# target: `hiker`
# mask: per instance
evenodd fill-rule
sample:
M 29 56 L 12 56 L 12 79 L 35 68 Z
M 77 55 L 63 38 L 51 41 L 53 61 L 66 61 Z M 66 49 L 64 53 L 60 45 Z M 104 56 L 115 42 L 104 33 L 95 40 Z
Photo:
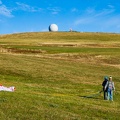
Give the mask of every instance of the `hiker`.
M 107 80 L 107 84 L 105 85 L 105 89 L 108 88 L 107 93 L 108 93 L 108 97 L 107 100 L 109 100 L 113 101 L 113 91 L 115 91 L 114 81 L 113 83 L 112 78 L 110 75 L 108 82 Z
M 108 94 L 107 90 L 109 89 L 105 88 L 105 87 L 107 83 L 108 79 L 107 75 L 105 78 L 104 76 L 104 80 L 102 84 L 103 88 L 104 96 L 104 100 L 107 100 L 108 98 Z

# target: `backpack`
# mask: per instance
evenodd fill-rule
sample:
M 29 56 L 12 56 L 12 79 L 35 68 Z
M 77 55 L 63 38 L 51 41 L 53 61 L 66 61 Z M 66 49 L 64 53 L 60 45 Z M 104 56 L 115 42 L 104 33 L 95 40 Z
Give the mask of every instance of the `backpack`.
M 105 89 L 105 87 L 107 83 L 108 80 L 104 80 L 102 84 L 103 88 L 103 91 L 107 91 L 108 87 Z
M 104 80 L 102 84 L 102 85 L 104 88 L 107 82 L 107 80 Z

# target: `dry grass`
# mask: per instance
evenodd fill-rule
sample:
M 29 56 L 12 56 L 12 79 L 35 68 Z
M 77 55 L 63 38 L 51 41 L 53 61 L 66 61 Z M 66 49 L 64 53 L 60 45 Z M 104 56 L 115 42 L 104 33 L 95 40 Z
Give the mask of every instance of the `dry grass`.
M 80 120 L 78 119 L 87 120 L 116 119 L 120 119 L 119 115 L 120 109 L 119 100 L 120 102 L 120 84 L 119 86 L 120 79 L 119 75 L 120 71 L 120 35 L 118 34 L 93 33 L 61 32 L 59 33 L 55 32 L 45 33 L 25 33 L 9 35 L 0 36 L 0 80 L 3 85 L 8 86 L 13 85 L 16 87 L 16 91 L 13 93 L 1 92 L 0 95 L 1 96 L 0 103 L 0 119 L 5 120 L 13 119 L 46 120 Z M 86 96 L 93 95 L 99 92 L 102 88 L 101 84 L 105 75 L 112 75 L 115 83 L 116 91 L 114 98 L 114 102 L 106 101 L 103 100 L 103 94 L 96 97 L 87 98 Z

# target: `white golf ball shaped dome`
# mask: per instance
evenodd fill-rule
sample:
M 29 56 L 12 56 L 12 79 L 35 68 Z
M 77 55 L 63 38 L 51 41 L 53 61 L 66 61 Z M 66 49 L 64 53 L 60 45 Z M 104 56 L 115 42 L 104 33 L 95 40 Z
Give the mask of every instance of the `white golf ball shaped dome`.
M 51 24 L 49 27 L 49 31 L 53 31 L 54 32 L 58 31 L 58 26 L 55 24 Z

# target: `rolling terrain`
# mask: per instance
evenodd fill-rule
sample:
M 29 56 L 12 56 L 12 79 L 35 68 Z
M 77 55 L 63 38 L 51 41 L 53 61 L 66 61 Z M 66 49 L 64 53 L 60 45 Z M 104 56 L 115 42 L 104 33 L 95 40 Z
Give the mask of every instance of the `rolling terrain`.
M 69 32 L 37 32 L 35 33 L 22 33 L 3 35 L 0 36 L 0 84 L 7 86 L 15 86 L 16 89 L 15 92 L 8 92 L 0 91 L 0 119 L 5 120 L 120 120 L 119 112 L 120 114 L 120 34 L 108 33 L 91 33 Z M 99 94 L 102 89 L 101 85 L 104 78 L 104 76 L 112 76 L 115 83 L 114 102 L 103 100 L 103 93 Z

